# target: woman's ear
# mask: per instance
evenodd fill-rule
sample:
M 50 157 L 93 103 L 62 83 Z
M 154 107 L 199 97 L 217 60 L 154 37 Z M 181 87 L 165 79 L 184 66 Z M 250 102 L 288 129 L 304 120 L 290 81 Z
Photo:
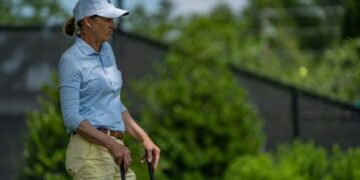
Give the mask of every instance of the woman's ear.
M 83 20 L 83 24 L 89 28 L 91 29 L 92 27 L 90 21 L 90 17 L 85 17 Z

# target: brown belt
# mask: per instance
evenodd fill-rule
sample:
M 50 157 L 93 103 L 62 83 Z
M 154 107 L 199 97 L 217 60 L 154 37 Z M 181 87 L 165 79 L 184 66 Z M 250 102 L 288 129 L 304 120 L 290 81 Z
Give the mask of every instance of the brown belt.
M 122 140 L 124 139 L 124 133 L 119 131 L 115 131 L 104 128 L 98 128 L 96 129 L 106 134 L 108 134 L 108 135 L 116 138 Z M 72 132 L 72 135 L 75 135 L 76 133 L 77 132 Z

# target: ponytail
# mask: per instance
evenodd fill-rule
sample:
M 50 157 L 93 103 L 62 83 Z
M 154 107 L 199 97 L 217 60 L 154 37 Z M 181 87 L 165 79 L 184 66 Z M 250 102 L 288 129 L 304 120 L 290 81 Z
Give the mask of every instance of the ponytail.
M 66 35 L 72 36 L 76 34 L 79 29 L 75 22 L 75 20 L 73 16 L 72 18 L 68 19 L 65 23 L 63 27 L 63 33 Z

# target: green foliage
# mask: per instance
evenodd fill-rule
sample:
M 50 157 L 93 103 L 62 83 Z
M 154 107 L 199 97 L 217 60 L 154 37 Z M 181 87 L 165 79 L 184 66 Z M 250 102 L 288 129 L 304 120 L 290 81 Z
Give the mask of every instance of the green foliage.
M 270 179 L 273 175 L 274 171 L 266 170 L 268 171 L 262 171 L 265 169 L 273 169 L 273 162 L 271 161 L 271 157 L 269 157 L 269 154 L 261 153 L 263 154 L 255 155 L 245 155 L 238 158 L 232 163 L 230 165 L 225 175 L 225 180 L 240 179 L 266 179 L 266 178 Z
M 341 43 L 333 48 L 326 51 L 322 61 L 322 66 L 318 66 L 318 76 L 324 80 L 321 86 L 327 86 L 327 91 L 324 89 L 325 92 L 329 92 L 330 96 L 337 97 L 343 100 L 355 102 L 355 101 L 360 99 L 360 85 L 360 74 L 359 70 L 360 66 L 360 38 L 356 39 L 346 40 Z
M 41 109 L 29 113 L 27 120 L 28 134 L 26 137 L 26 141 L 24 153 L 25 163 L 20 176 L 19 179 L 27 179 L 31 180 L 40 179 L 54 180 L 69 179 L 66 173 L 65 166 L 65 150 L 68 140 L 68 136 L 65 129 L 61 116 L 59 104 L 58 89 L 57 87 L 58 81 L 54 74 L 53 79 L 53 84 L 48 86 L 44 86 L 43 90 L 46 95 L 38 98 Z
M 342 1 L 332 0 L 314 0 L 310 1 L 288 0 L 255 0 L 249 1 L 249 5 L 245 10 L 244 16 L 240 17 L 250 22 L 253 28 L 259 29 L 260 35 L 263 41 L 275 41 L 281 38 L 284 34 L 290 37 L 296 41 L 300 49 L 316 51 L 321 50 L 328 47 L 339 38 L 341 33 L 340 31 L 342 24 L 342 16 L 341 9 L 339 10 L 344 3 Z M 275 45 L 274 43 L 272 47 L 279 48 L 283 48 Z M 333 29 L 339 29 L 337 30 L 331 30 Z M 329 9 L 330 7 L 334 9 Z
M 304 179 L 321 179 L 325 177 L 325 173 L 327 169 L 328 163 L 326 158 L 327 155 L 325 149 L 321 148 L 316 148 L 313 143 L 304 144 L 296 140 L 291 146 L 285 145 L 279 147 L 275 156 L 275 162 L 277 162 L 280 170 L 285 168 L 290 168 L 287 171 L 293 171 L 293 173 Z
M 249 11 L 245 11 L 244 16 L 238 16 L 232 13 L 230 9 L 225 5 L 220 5 L 207 16 L 194 16 L 190 17 L 180 30 L 180 35 L 175 43 L 185 58 L 199 59 L 203 58 L 212 59 L 233 64 L 238 67 L 260 74 L 297 87 L 331 97 L 335 99 L 352 103 L 357 102 L 360 98 L 358 84 L 359 84 L 358 73 L 359 51 L 358 40 L 354 39 L 342 41 L 335 43 L 337 39 L 327 38 L 326 48 L 316 53 L 302 49 L 303 44 L 297 38 L 290 34 L 280 27 L 277 30 L 276 36 L 269 38 L 264 38 L 255 24 L 256 19 L 248 18 Z M 318 41 L 318 38 L 313 38 L 313 41 Z M 264 8 L 268 6 L 264 1 Z M 331 2 L 335 5 L 340 5 L 333 2 Z M 292 25 L 289 21 L 287 25 Z M 317 51 L 311 47 L 307 47 Z M 288 22 L 277 22 L 284 23 Z
M 161 12 L 150 15 L 143 11 L 138 16 L 131 20 L 135 32 L 163 41 L 167 34 L 176 34 L 174 41 L 186 58 L 209 58 L 231 63 L 237 66 L 288 84 L 342 101 L 360 104 L 359 97 L 358 79 L 357 62 L 359 62 L 357 39 L 349 39 L 340 41 L 341 27 L 343 34 L 349 34 L 342 37 L 354 37 L 357 31 L 357 21 L 359 5 L 356 0 L 341 1 L 333 0 L 316 0 L 312 1 L 282 0 L 271 1 L 265 0 L 259 0 L 251 1 L 242 14 L 232 13 L 231 9 L 223 4 L 219 4 L 208 16 L 195 15 L 184 18 L 179 22 L 170 16 L 172 6 L 168 1 L 164 0 Z M 345 20 L 339 11 L 326 8 L 330 7 L 345 7 Z M 313 27 L 333 27 L 340 30 L 331 35 L 330 29 L 319 30 Z
M 207 55 L 199 56 L 187 51 L 197 47 L 199 42 L 193 42 L 186 50 L 174 48 L 163 63 L 157 67 L 155 75 L 135 84 L 135 89 L 144 102 L 140 108 L 140 123 L 148 130 L 150 135 L 163 150 L 160 167 L 167 179 L 217 179 L 221 177 L 228 163 L 239 154 L 256 154 L 260 150 L 262 143 L 262 135 L 260 131 L 260 121 L 256 113 L 247 101 L 246 94 L 236 81 L 232 74 L 227 68 L 227 64 L 220 60 L 209 59 Z M 179 47 L 186 47 L 180 40 Z
M 290 145 L 283 145 L 279 147 L 277 151 L 271 154 L 263 153 L 258 155 L 248 156 L 240 156 L 230 165 L 225 175 L 225 179 L 242 179 L 246 180 L 259 179 L 273 180 L 282 179 L 297 179 L 302 180 L 325 179 L 329 180 L 342 179 L 358 179 L 360 176 L 359 169 L 360 171 L 360 149 L 350 149 L 346 151 L 342 151 L 335 147 L 330 155 L 324 148 L 319 147 L 315 147 L 313 143 L 305 143 L 298 141 L 296 141 Z
M 222 5 L 215 9 L 209 16 L 193 16 L 191 21 L 186 24 L 186 26 L 181 29 L 181 34 L 175 44 L 181 52 L 185 58 L 191 57 L 191 58 L 196 60 L 201 59 L 211 59 L 219 61 L 223 61 L 226 63 L 235 58 L 234 54 L 238 48 L 239 50 L 242 44 L 240 34 L 236 27 L 238 23 L 228 6 Z
M 341 179 L 360 179 L 360 149 L 358 148 L 351 148 L 346 151 L 346 153 L 343 153 L 338 147 L 334 147 L 333 151 L 333 155 L 331 159 L 331 163 L 332 162 L 330 166 L 331 172 L 329 173 L 331 178 L 328 178 L 332 180 Z
M 298 49 L 296 44 L 292 44 L 292 39 L 287 39 L 285 35 L 282 39 L 276 42 L 287 50 L 278 51 L 275 49 L 262 48 L 255 40 L 251 43 L 247 43 L 247 47 L 239 50 L 239 60 L 234 62 L 235 65 L 286 83 L 304 89 L 320 94 L 328 96 L 341 101 L 353 103 L 359 102 L 360 96 L 359 92 L 360 88 L 358 85 L 360 82 L 359 68 L 360 56 L 359 47 L 360 49 L 360 39 L 351 39 L 342 41 L 325 50 L 321 55 L 315 56 Z
M 50 23 L 50 21 L 58 21 L 63 19 L 68 16 L 65 10 L 61 6 L 57 0 L 30 0 L 32 1 L 24 0 L 16 0 L 18 1 L 10 0 L 3 0 L 0 4 L 0 24 L 5 25 L 18 25 L 41 24 Z
M 360 19 L 360 4 L 358 0 L 348 0 L 346 1 L 345 10 L 345 14 L 343 22 L 342 32 L 342 36 L 344 39 L 351 38 L 355 38 L 360 36 L 360 27 L 359 23 Z
M 285 169 L 276 168 L 274 163 L 270 154 L 263 153 L 258 155 L 250 155 L 242 156 L 238 158 L 231 164 L 226 172 L 224 179 L 227 180 L 237 179 L 248 180 L 268 180 L 289 179 L 293 179 L 295 180 L 300 178 L 294 174 L 294 171 L 291 166 L 283 167 Z
M 153 39 L 164 42 L 172 42 L 175 37 L 176 39 L 177 29 L 182 26 L 183 20 L 181 17 L 171 17 L 171 13 L 173 10 L 173 4 L 168 0 L 161 0 L 159 5 L 159 9 L 155 12 L 151 13 L 146 11 L 144 7 L 141 4 L 136 6 L 129 17 L 130 18 L 123 19 L 125 23 L 131 31 L 137 34 Z
M 283 82 L 346 101 L 353 101 L 360 99 L 358 83 L 360 85 L 359 63 L 360 57 L 359 53 L 360 39 L 352 39 L 340 42 L 333 46 L 334 39 L 314 38 L 309 40 L 301 40 L 286 32 L 280 26 L 303 26 L 303 23 L 326 24 L 319 17 L 308 23 L 296 18 L 277 22 L 278 28 L 276 35 L 266 39 L 262 36 L 258 16 L 261 9 L 269 7 L 296 7 L 300 5 L 310 6 L 312 2 L 339 5 L 339 1 L 333 0 L 302 1 L 266 0 L 251 1 L 243 16 L 237 16 L 225 5 L 220 5 L 207 16 L 194 15 L 186 19 L 170 17 L 172 6 L 169 1 L 163 0 L 160 11 L 150 15 L 139 6 L 132 14 L 129 19 L 130 26 L 134 32 L 153 38 L 169 42 L 174 42 L 175 46 L 162 64 L 158 66 L 155 75 L 135 84 L 134 89 L 144 102 L 140 107 L 140 123 L 162 149 L 162 158 L 157 178 L 162 179 L 222 179 L 225 168 L 236 156 L 243 155 L 231 165 L 225 177 L 229 179 L 320 179 L 359 179 L 359 149 L 350 150 L 345 153 L 335 149 L 331 158 L 326 158 L 327 154 L 322 148 L 317 148 L 310 144 L 296 143 L 292 146 L 283 146 L 274 154 L 257 154 L 261 147 L 263 138 L 260 132 L 261 123 L 255 112 L 246 99 L 246 94 L 237 83 L 235 78 L 227 68 L 229 63 L 265 75 Z M 62 122 L 55 83 L 44 90 L 48 97 L 39 100 L 42 109 L 29 114 L 28 122 L 29 134 L 25 152 L 26 163 L 21 175 L 21 179 L 67 179 L 64 166 L 67 138 Z M 6 0 L 0 4 L 0 14 L 7 14 L 0 18 L 1 24 L 12 24 L 41 23 L 53 18 L 63 18 L 62 11 L 55 1 L 12 1 Z M 134 160 L 133 167 L 139 179 L 147 179 L 146 165 L 137 163 L 144 153 L 137 143 L 127 138 Z M 332 47 L 316 55 L 301 48 L 318 48 L 310 45 L 320 42 L 323 48 Z M 24 8 L 32 9 L 33 14 L 29 16 L 22 16 Z M 280 10 L 279 15 L 287 13 Z

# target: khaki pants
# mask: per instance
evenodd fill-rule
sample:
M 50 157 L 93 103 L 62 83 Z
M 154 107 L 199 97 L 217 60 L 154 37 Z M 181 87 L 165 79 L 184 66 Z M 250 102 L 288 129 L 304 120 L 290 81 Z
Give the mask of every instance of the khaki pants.
M 66 155 L 66 168 L 68 172 L 74 180 L 108 180 L 121 179 L 120 169 L 118 165 L 114 162 L 114 158 L 106 148 L 90 142 L 81 137 L 81 136 L 77 134 L 71 136 L 69 144 L 67 148 Z M 131 170 L 129 170 L 126 175 L 126 180 L 136 180 L 135 173 Z M 122 141 L 114 138 L 118 143 L 123 144 Z

